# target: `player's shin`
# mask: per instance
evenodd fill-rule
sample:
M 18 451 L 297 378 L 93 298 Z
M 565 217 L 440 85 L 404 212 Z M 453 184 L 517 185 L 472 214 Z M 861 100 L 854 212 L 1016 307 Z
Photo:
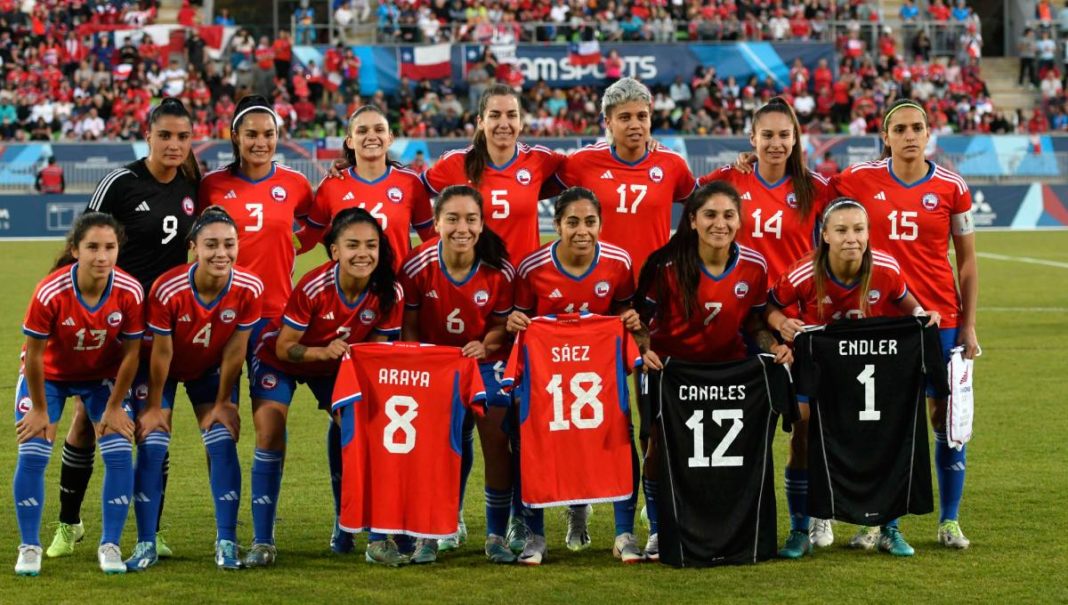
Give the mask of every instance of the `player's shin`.
M 103 512 L 101 544 L 119 544 L 127 516 L 133 489 L 134 479 L 132 444 L 122 434 L 112 433 L 103 436 L 99 440 L 101 455 L 105 465 L 105 473 L 102 494 L 102 506 Z
M 138 535 L 138 542 L 155 542 L 158 526 L 160 499 L 162 491 L 162 477 L 164 462 L 169 448 L 170 434 L 162 431 L 153 431 L 139 445 L 134 480 L 134 504 Z
M 209 478 L 214 505 L 217 531 L 217 540 L 228 540 L 236 543 L 236 527 L 241 495 L 241 485 L 240 466 L 235 443 L 231 434 L 223 425 L 217 423 L 201 435 L 210 461 Z
M 21 539 L 21 544 L 39 546 L 41 541 L 39 537 L 44 501 L 44 476 L 52 450 L 52 445 L 48 440 L 41 438 L 33 438 L 19 445 L 17 463 L 14 475 L 13 488 L 16 513 Z

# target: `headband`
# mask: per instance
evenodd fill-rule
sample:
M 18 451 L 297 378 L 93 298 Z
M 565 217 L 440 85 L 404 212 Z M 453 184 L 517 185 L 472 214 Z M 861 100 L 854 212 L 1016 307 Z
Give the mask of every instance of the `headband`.
M 278 115 L 272 108 L 265 105 L 254 105 L 247 107 L 236 114 L 231 123 L 231 130 L 236 130 L 237 124 L 242 117 L 248 113 L 254 111 L 260 111 L 268 113 L 273 117 L 276 125 L 276 127 L 281 127 L 282 122 Z
M 888 110 L 884 116 L 882 125 L 885 132 L 890 119 L 893 114 L 900 109 L 905 108 L 914 108 L 922 113 L 926 121 L 927 117 L 927 113 L 925 109 L 917 103 L 911 102 L 906 102 L 895 106 Z
M 187 241 L 194 241 L 197 235 L 202 229 L 208 225 L 216 223 L 223 223 L 228 224 L 236 229 L 236 223 L 229 214 L 222 210 L 211 210 L 218 207 L 212 206 L 207 209 L 196 219 L 187 236 Z
M 831 213 L 838 209 L 849 206 L 855 207 L 861 209 L 867 216 L 867 212 L 863 205 L 856 200 L 851 198 L 846 198 L 839 198 L 831 203 L 825 210 L 822 217 L 822 222 L 826 223 Z

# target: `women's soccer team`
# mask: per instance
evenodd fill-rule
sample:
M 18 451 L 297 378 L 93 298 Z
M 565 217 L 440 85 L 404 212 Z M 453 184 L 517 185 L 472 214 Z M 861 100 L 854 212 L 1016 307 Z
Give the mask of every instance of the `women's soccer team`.
M 549 554 L 543 512 L 521 505 L 517 438 L 509 429 L 510 398 L 499 391 L 510 342 L 538 315 L 583 312 L 617 316 L 641 346 L 645 371 L 658 371 L 667 356 L 698 362 L 732 361 L 766 351 L 780 364 L 792 361 L 790 343 L 803 326 L 878 315 L 926 315 L 941 328 L 943 354 L 960 345 L 969 359 L 979 351 L 975 327 L 978 282 L 970 194 L 962 178 L 924 157 L 930 130 L 923 106 L 905 98 L 889 106 L 882 120 L 884 159 L 855 165 L 829 179 L 806 168 L 797 119 L 789 105 L 775 97 L 752 115 L 751 151 L 732 164 L 695 179 L 683 157 L 651 138 L 651 92 L 632 78 L 610 85 L 601 98 L 606 140 L 566 155 L 520 142 L 523 109 L 509 86 L 491 86 L 481 98 L 472 145 L 446 154 L 421 176 L 388 157 L 393 137 L 382 109 L 365 105 L 351 115 L 344 147 L 347 167 L 335 169 L 314 191 L 303 175 L 274 161 L 281 122 L 266 99 L 252 95 L 239 102 L 232 125 L 233 163 L 201 177 L 191 150 L 192 120 L 181 103 L 167 99 L 148 116 L 148 156 L 103 178 L 86 212 L 77 219 L 52 270 L 36 287 L 24 320 L 25 341 L 15 403 L 18 456 L 13 497 L 21 540 L 15 573 L 37 576 L 44 554 L 40 540 L 47 466 L 65 402 L 74 397 L 75 417 L 63 447 L 60 518 L 48 557 L 69 555 L 86 533 L 79 513 L 98 443 L 105 466 L 98 564 L 106 574 L 145 570 L 171 553 L 159 532 L 177 384 L 183 383 L 202 435 L 216 520 L 215 564 L 222 569 L 271 566 L 277 557 L 274 528 L 286 453 L 286 418 L 298 384 L 306 384 L 321 409 L 329 411 L 336 367 L 352 343 L 399 339 L 454 346 L 478 361 L 487 394 L 487 414 L 463 420 L 460 509 L 456 535 L 439 541 L 371 533 L 364 559 L 377 564 L 427 563 L 468 540 L 462 507 L 477 429 L 485 461 L 485 553 L 490 562 L 541 565 Z M 614 555 L 625 563 L 658 559 L 657 467 L 662 447 L 647 397 L 641 397 L 639 443 L 631 452 L 634 490 L 630 500 L 614 503 Z M 791 528 L 779 555 L 795 559 L 834 542 L 831 521 L 807 516 L 807 405 L 801 404 L 801 418 L 791 437 L 784 482 Z M 929 399 L 940 500 L 939 543 L 953 549 L 970 546 L 958 523 L 966 456 L 945 443 L 945 400 Z M 255 439 L 251 474 L 252 542 L 241 557 L 236 530 L 241 493 L 239 381 L 247 364 Z M 355 540 L 335 522 L 340 506 L 340 427 L 329 417 L 326 449 L 334 497 L 333 552 L 352 552 Z M 878 528 L 860 528 L 848 545 L 903 556 L 914 554 L 895 521 Z M 588 505 L 566 509 L 566 548 L 589 548 Z M 328 259 L 292 284 L 293 259 L 321 244 Z M 555 240 L 540 246 L 537 203 L 553 196 Z M 125 561 L 118 547 L 131 501 L 135 510 L 138 541 Z M 642 548 L 634 532 L 639 490 L 648 538 Z M 684 206 L 674 234 L 670 219 L 675 202 Z M 947 255 L 952 241 L 957 275 Z M 412 250 L 412 229 L 423 242 Z

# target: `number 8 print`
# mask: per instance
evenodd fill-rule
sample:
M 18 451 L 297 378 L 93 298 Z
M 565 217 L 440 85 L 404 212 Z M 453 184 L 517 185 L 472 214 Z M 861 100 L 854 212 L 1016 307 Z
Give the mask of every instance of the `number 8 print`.
M 383 447 L 391 453 L 400 454 L 407 454 L 414 449 L 416 441 L 416 430 L 412 422 L 418 415 L 418 404 L 414 398 L 404 395 L 394 395 L 385 402 L 384 412 L 390 421 L 383 429 Z M 397 442 L 398 433 L 403 433 L 403 441 Z M 404 413 L 398 413 L 398 408 L 404 408 Z

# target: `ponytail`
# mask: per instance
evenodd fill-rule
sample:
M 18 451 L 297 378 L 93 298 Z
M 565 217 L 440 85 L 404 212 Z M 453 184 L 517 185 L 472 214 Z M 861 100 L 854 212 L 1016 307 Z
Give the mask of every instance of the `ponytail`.
M 799 122 L 793 109 L 783 97 L 777 96 L 772 98 L 764 105 L 755 111 L 752 120 L 752 130 L 755 135 L 760 118 L 770 113 L 779 113 L 787 116 L 791 120 L 794 137 L 794 143 L 787 161 L 787 173 L 791 175 L 792 185 L 797 201 L 797 209 L 803 219 L 807 219 L 814 206 L 815 190 L 810 172 L 805 161 L 801 143 L 801 131 Z
M 490 157 L 488 147 L 488 141 L 483 128 L 476 128 L 471 147 L 465 155 L 464 164 L 465 174 L 470 182 L 477 187 L 481 182 L 483 173 L 490 162 Z M 519 97 L 511 87 L 503 84 L 495 84 L 488 87 L 480 97 L 478 108 L 478 117 L 484 121 L 489 99 L 495 96 L 510 96 L 516 99 L 517 105 L 522 106 Z

